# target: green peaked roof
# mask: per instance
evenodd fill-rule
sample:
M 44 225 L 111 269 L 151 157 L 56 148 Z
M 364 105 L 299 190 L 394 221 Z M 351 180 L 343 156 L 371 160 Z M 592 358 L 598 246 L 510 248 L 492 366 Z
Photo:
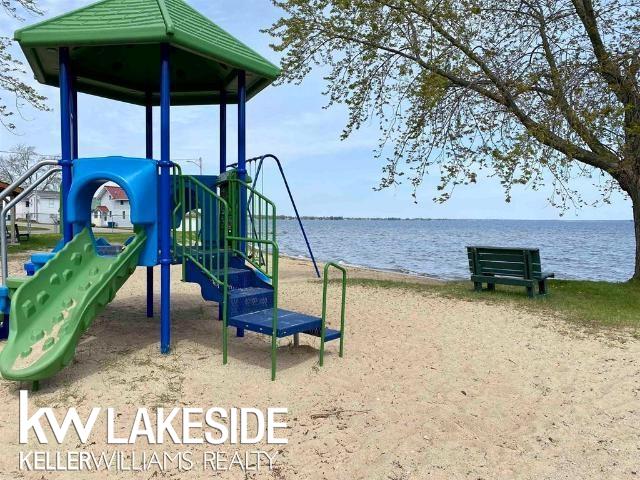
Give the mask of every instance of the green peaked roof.
M 58 85 L 58 47 L 70 47 L 72 67 L 80 91 L 143 105 L 147 94 L 151 94 L 157 105 L 159 94 L 160 43 L 171 44 L 172 104 L 217 104 L 222 88 L 229 93 L 229 101 L 233 101 L 237 86 L 235 73 L 238 69 L 247 71 L 248 97 L 253 96 L 277 78 L 279 69 L 253 50 L 213 23 L 182 0 L 103 0 L 88 6 L 19 30 L 15 34 L 38 80 L 44 84 Z

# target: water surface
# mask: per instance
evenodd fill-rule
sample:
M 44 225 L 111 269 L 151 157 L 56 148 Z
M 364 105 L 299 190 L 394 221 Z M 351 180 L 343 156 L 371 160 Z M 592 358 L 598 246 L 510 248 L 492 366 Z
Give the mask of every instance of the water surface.
M 349 264 L 430 276 L 445 279 L 461 279 L 469 276 L 466 252 L 466 245 L 512 246 L 540 248 L 544 270 L 556 272 L 557 278 L 624 281 L 633 275 L 635 242 L 632 221 L 535 221 L 513 220 L 305 220 L 304 224 L 311 242 L 314 253 L 320 261 L 335 260 Z M 278 240 L 282 253 L 294 256 L 309 257 L 296 220 L 278 220 Z

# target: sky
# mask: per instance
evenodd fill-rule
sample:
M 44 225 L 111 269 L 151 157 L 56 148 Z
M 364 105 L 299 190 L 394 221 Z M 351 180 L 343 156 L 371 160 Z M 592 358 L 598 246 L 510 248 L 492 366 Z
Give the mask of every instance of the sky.
M 614 195 L 610 205 L 570 210 L 563 215 L 547 202 L 548 190 L 536 192 L 525 186 L 514 187 L 511 203 L 505 203 L 503 190 L 497 179 L 481 177 L 476 185 L 459 187 L 448 202 L 440 205 L 432 201 L 439 178 L 438 171 L 431 171 L 417 193 L 417 205 L 411 195 L 411 188 L 402 185 L 375 192 L 384 162 L 375 158 L 373 153 L 378 142 L 378 128 L 374 120 L 344 142 L 339 138 L 347 119 L 346 110 L 340 106 L 323 109 L 327 99 L 321 93 L 324 87 L 321 72 L 314 72 L 300 86 L 288 85 L 267 88 L 247 104 L 247 152 L 250 157 L 272 152 L 281 159 L 301 214 L 323 216 L 386 217 L 606 220 L 632 218 L 630 202 L 621 194 Z M 144 108 L 81 94 L 79 98 L 79 156 L 144 156 Z M 200 107 L 173 107 L 171 115 L 171 158 L 182 164 L 186 173 L 197 173 L 197 166 L 179 159 L 203 159 L 204 173 L 218 174 L 218 112 L 215 106 Z M 277 65 L 280 58 L 269 46 L 271 39 L 260 31 L 278 18 L 281 12 L 267 0 L 186 0 L 192 5 L 224 29 Z M 29 70 L 27 77 L 47 98 L 52 111 L 40 112 L 27 108 L 21 109 L 22 118 L 16 119 L 17 133 L 0 128 L 0 150 L 10 150 L 17 144 L 32 145 L 41 154 L 58 154 L 60 149 L 58 89 L 37 84 Z M 294 213 L 274 166 L 266 170 L 264 182 L 265 193 L 275 201 L 281 214 Z M 92 3 L 88 0 L 40 0 L 46 18 Z M 23 23 L 0 13 L 0 36 L 12 36 L 13 30 L 42 19 L 26 14 Z M 236 158 L 235 108 L 229 108 L 228 159 Z M 587 180 L 574 184 L 586 199 L 597 199 L 597 191 Z M 15 57 L 25 59 L 19 47 L 13 46 Z M 155 109 L 155 124 L 160 113 Z M 156 136 L 155 147 L 160 145 Z

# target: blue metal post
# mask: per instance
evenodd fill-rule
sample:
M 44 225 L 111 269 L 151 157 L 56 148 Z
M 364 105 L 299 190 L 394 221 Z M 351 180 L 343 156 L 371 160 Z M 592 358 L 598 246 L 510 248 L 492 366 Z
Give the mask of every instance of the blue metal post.
M 227 159 L 227 106 L 226 92 L 223 88 L 220 93 L 220 164 L 220 174 L 224 173 L 227 167 L 226 163 Z
M 70 65 L 69 50 L 66 46 L 59 49 L 59 76 L 60 98 L 61 138 L 61 157 L 60 164 L 62 168 L 62 225 L 64 242 L 67 243 L 73 239 L 73 227 L 67 220 L 68 207 L 67 209 L 68 195 L 71 187 L 72 177 L 72 143 L 71 126 L 70 103 L 70 78 L 69 71 Z
M 151 159 L 153 158 L 153 110 L 151 94 L 147 94 L 146 105 L 146 158 Z M 154 274 L 153 267 L 147 267 L 147 306 L 146 313 L 148 318 L 153 318 L 153 282 Z
M 238 73 L 238 157 L 237 170 L 239 179 L 243 182 L 246 178 L 246 86 L 246 72 L 241 70 Z M 242 185 L 240 188 L 240 204 L 239 208 L 240 222 L 240 237 L 246 238 L 247 233 L 247 190 Z M 241 251 L 246 253 L 246 246 L 245 242 L 241 242 L 240 247 Z
M 72 159 L 79 159 L 78 142 L 78 101 L 77 80 L 75 76 L 71 80 L 71 99 L 72 131 Z
M 170 183 L 170 171 L 171 167 L 170 154 L 170 55 L 168 43 L 161 46 L 161 158 L 159 163 L 160 169 L 160 203 L 159 207 L 160 235 L 161 294 L 161 353 L 169 353 L 170 349 L 171 324 L 170 311 L 170 269 L 171 263 L 170 240 Z

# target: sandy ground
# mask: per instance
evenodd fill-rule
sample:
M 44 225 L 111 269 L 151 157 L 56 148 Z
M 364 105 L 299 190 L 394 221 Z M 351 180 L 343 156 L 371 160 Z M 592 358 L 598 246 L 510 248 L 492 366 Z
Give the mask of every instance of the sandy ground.
M 0 478 L 141 478 L 410 479 L 612 479 L 637 478 L 640 474 L 640 342 L 580 331 L 574 325 L 501 306 L 441 298 L 429 292 L 354 287 L 349 289 L 345 358 L 338 358 L 336 341 L 328 345 L 325 366 L 318 368 L 318 339 L 305 336 L 297 349 L 287 340 L 280 341 L 278 381 L 269 381 L 269 340 L 250 333 L 243 339 L 231 337 L 229 365 L 222 367 L 220 322 L 216 321 L 215 305 L 202 301 L 197 285 L 179 283 L 179 269 L 173 271 L 173 354 L 162 357 L 158 352 L 159 320 L 145 318 L 144 269 L 139 269 L 83 337 L 74 363 L 31 395 L 30 408 L 52 406 L 59 412 L 73 405 L 85 416 L 95 406 L 117 408 L 117 430 L 132 422 L 137 407 L 288 407 L 288 446 L 257 445 L 276 456 L 274 471 L 243 472 L 238 468 L 225 472 L 202 471 L 198 456 L 205 450 L 250 451 L 257 446 L 135 445 L 135 451 L 193 451 L 195 465 L 191 471 L 100 473 L 31 473 L 17 470 L 20 450 L 129 451 L 129 446 L 105 446 L 105 417 L 99 417 L 89 445 L 82 446 L 72 434 L 63 445 L 38 445 L 32 437 L 28 445 L 18 445 L 18 384 L 0 380 Z M 310 265 L 294 260 L 282 261 L 281 306 L 316 315 L 321 309 L 321 283 L 313 280 Z M 337 319 L 337 286 L 333 285 L 332 318 Z M 355 275 L 380 277 L 386 274 L 351 271 Z

